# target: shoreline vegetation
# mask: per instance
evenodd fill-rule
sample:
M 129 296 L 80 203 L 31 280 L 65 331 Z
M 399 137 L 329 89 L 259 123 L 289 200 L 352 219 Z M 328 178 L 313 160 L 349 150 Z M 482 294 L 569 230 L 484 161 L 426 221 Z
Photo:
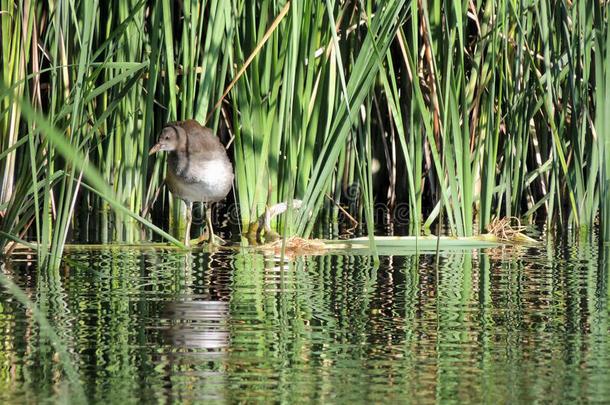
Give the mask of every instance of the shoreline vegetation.
M 0 0 L 3 72 L 0 81 L 0 246 L 3 252 L 10 242 L 32 243 L 40 266 L 58 267 L 67 242 L 135 243 L 156 238 L 182 245 L 175 237 L 184 225 L 184 208 L 163 186 L 165 162 L 146 155 L 165 122 L 193 118 L 213 129 L 227 147 L 236 171 L 232 202 L 239 207 L 236 229 L 244 233 L 272 205 L 302 200 L 300 209 L 289 209 L 269 225 L 281 235 L 307 238 L 321 234 L 337 236 L 337 218 L 344 212 L 357 221 L 359 233 L 373 235 L 375 203 L 386 205 L 390 224 L 399 205 L 410 235 L 438 234 L 442 228 L 448 236 L 468 237 L 485 232 L 495 219 L 517 217 L 524 223 L 544 221 L 550 230 L 577 229 L 586 233 L 598 224 L 602 241 L 610 239 L 610 39 L 607 2 L 509 1 L 448 2 L 434 1 L 272 1 L 218 0 L 96 1 L 60 0 L 53 2 Z

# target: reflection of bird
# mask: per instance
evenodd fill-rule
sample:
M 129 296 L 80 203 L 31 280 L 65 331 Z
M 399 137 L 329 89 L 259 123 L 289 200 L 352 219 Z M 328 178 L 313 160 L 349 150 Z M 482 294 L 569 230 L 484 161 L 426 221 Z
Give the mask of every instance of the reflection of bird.
M 213 349 L 222 349 L 229 346 L 229 329 L 228 325 L 229 303 L 221 301 L 176 301 L 167 303 L 165 316 L 170 322 L 170 326 L 166 331 L 171 343 L 175 346 L 183 347 Z
M 195 119 L 168 123 L 163 129 L 156 144 L 150 149 L 149 156 L 161 150 L 169 152 L 166 182 L 171 193 L 185 202 L 187 210 L 187 219 L 185 243 L 189 245 L 192 216 L 192 203 L 196 201 L 207 203 L 216 202 L 226 197 L 231 188 L 233 179 L 233 168 L 223 145 L 209 128 L 203 128 Z M 206 211 L 206 222 L 209 241 L 213 242 L 214 237 L 211 216 L 211 206 L 207 204 Z

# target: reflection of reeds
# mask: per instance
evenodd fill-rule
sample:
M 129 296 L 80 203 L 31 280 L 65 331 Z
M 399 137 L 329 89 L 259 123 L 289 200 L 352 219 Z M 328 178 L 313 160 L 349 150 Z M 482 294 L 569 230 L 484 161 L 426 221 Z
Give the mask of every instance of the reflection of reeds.
M 584 6 L 545 0 L 526 8 L 504 1 L 487 1 L 464 10 L 461 3 L 402 1 L 371 3 L 353 1 L 243 2 L 239 0 L 199 2 L 140 1 L 80 2 L 64 0 L 48 3 L 27 2 L 23 8 L 10 1 L 1 2 L 3 73 L 0 85 L 1 248 L 11 240 L 37 240 L 40 262 L 57 266 L 67 239 L 95 242 L 134 241 L 151 238 L 151 230 L 170 238 L 150 222 L 162 223 L 169 213 L 172 232 L 181 226 L 182 210 L 163 188 L 146 221 L 138 216 L 162 184 L 164 163 L 159 159 L 150 162 L 145 154 L 163 122 L 194 117 L 226 136 L 234 158 L 239 216 L 244 228 L 264 212 L 265 206 L 300 198 L 304 206 L 280 219 L 290 226 L 279 233 L 310 237 L 319 218 L 331 224 L 339 214 L 339 207 L 325 198 L 347 207 L 350 215 L 373 231 L 373 202 L 387 202 L 390 212 L 403 203 L 410 234 L 419 234 L 442 222 L 452 235 L 466 236 L 483 231 L 493 216 L 531 219 L 539 213 L 555 224 L 591 226 L 600 208 L 604 234 L 610 234 L 608 107 L 609 36 L 606 3 L 595 2 L 591 13 Z M 213 106 L 234 79 L 238 78 L 218 108 Z M 148 233 L 141 235 L 139 222 Z

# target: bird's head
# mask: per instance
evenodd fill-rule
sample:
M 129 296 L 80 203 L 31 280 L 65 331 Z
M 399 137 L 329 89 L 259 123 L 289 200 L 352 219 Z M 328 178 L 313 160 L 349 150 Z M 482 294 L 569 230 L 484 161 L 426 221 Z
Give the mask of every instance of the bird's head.
M 161 133 L 158 138 L 157 143 L 149 150 L 149 156 L 159 151 L 172 151 L 177 149 L 179 142 L 180 132 L 184 130 L 178 126 L 173 124 L 169 124 L 164 127 Z

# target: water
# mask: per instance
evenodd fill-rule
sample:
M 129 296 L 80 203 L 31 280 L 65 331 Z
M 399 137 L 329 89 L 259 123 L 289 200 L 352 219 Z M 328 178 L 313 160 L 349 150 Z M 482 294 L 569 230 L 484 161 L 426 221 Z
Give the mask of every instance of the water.
M 60 273 L 38 272 L 25 254 L 16 255 L 3 271 L 37 302 L 69 354 L 67 364 L 31 311 L 5 290 L 0 295 L 0 399 L 3 403 L 76 402 L 103 403 L 425 403 L 610 403 L 610 360 L 608 256 L 590 244 L 575 240 L 532 248 L 445 252 L 438 259 L 434 255 L 382 257 L 379 267 L 367 256 L 332 255 L 301 257 L 282 265 L 278 257 L 252 252 L 184 252 L 178 250 L 114 248 L 69 251 Z

